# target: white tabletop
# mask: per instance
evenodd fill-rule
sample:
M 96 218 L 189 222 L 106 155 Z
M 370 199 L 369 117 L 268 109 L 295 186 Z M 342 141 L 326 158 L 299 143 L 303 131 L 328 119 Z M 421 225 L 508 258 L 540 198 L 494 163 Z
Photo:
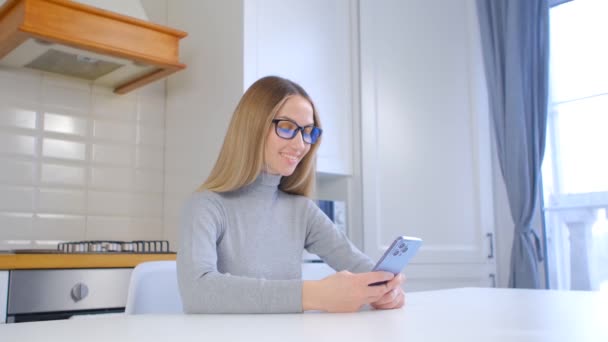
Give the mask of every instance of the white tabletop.
M 407 305 L 404 309 L 385 311 L 366 311 L 348 314 L 307 313 L 303 314 L 253 315 L 177 315 L 99 316 L 68 320 L 0 325 L 0 341 L 105 341 L 144 341 L 148 342 L 161 341 L 278 341 L 282 342 L 315 341 L 453 341 L 549 341 L 553 342 L 608 341 L 608 293 L 592 292 L 466 288 L 458 289 L 411 293 L 407 295 Z

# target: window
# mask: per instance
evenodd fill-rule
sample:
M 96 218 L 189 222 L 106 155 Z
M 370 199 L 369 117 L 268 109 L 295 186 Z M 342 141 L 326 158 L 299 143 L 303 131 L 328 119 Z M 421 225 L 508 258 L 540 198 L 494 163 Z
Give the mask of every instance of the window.
M 604 19 L 608 11 L 608 1 L 598 0 L 576 0 L 553 7 L 550 13 L 550 94 L 545 160 L 542 167 L 544 208 L 546 229 L 549 281 L 551 288 L 584 290 L 604 288 L 608 289 L 608 268 L 601 265 L 608 265 L 608 222 L 605 215 L 608 204 L 608 46 L 604 42 L 608 34 L 608 22 Z

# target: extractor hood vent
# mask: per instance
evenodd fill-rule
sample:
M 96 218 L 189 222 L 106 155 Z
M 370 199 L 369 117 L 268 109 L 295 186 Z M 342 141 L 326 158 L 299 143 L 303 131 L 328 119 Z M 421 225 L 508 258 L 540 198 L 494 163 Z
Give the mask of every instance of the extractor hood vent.
M 184 32 L 132 17 L 76 2 L 65 0 L 8 0 L 0 8 L 0 66 L 15 67 L 24 67 L 83 79 L 114 88 L 114 93 L 123 94 L 149 83 L 163 78 L 186 67 L 179 60 L 179 40 L 187 36 Z
M 82 56 L 77 54 L 64 52 L 54 49 L 49 49 L 43 54 L 39 56 L 29 63 L 25 65 L 25 67 L 58 74 L 75 77 L 92 81 L 110 73 L 124 65 L 116 63 L 100 60 Z

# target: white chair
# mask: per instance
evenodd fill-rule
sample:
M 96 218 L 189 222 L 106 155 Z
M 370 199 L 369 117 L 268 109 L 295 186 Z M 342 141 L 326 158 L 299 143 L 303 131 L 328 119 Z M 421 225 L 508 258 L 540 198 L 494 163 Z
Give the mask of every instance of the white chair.
M 126 314 L 168 314 L 183 313 L 183 308 L 178 288 L 176 268 L 176 261 L 154 261 L 141 263 L 135 267 L 131 275 L 125 311 Z

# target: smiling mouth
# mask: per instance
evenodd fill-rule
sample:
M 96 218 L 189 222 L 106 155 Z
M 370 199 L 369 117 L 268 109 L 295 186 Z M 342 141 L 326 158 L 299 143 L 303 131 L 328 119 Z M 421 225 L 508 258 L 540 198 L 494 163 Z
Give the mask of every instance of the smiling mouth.
M 293 162 L 297 162 L 299 159 L 300 158 L 296 156 L 283 153 L 281 153 L 282 156 L 289 160 Z

